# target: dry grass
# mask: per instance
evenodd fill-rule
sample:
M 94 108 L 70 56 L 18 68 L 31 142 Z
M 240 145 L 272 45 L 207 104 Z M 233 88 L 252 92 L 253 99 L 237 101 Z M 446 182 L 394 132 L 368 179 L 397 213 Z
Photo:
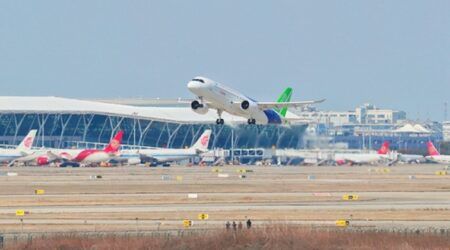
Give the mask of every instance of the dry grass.
M 269 227 L 249 230 L 245 229 L 237 232 L 220 230 L 211 232 L 181 237 L 127 237 L 113 236 L 84 238 L 77 236 L 58 237 L 43 239 L 36 239 L 31 242 L 8 246 L 6 249 L 92 249 L 100 250 L 107 249 L 400 249 L 450 249 L 450 238 L 433 235 L 407 235 L 388 233 L 333 231 L 319 231 L 300 227 L 288 226 L 271 226 Z

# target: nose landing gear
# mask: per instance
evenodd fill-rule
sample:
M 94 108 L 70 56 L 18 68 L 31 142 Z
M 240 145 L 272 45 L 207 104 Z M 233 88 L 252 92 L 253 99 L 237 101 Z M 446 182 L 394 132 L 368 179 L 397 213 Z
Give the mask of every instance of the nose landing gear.
M 248 124 L 256 124 L 256 120 L 252 118 L 248 119 Z

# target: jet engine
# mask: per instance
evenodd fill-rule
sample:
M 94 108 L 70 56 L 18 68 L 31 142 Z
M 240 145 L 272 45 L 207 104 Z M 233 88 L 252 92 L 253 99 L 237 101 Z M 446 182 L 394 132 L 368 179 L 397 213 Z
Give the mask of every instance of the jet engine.
M 201 103 L 197 100 L 193 100 L 191 104 L 191 109 L 195 112 L 201 114 L 205 114 L 207 113 L 209 109 L 207 105 L 203 103 Z
M 46 156 L 39 156 L 36 160 L 37 165 L 39 166 L 48 165 L 49 163 L 49 157 L 45 155 Z
M 130 165 L 136 165 L 141 163 L 141 159 L 138 157 L 132 157 L 134 158 L 130 158 L 127 160 L 127 164 Z
M 244 100 L 243 102 L 242 100 L 240 107 L 243 111 L 250 112 L 253 110 L 257 109 L 257 104 L 252 101 Z

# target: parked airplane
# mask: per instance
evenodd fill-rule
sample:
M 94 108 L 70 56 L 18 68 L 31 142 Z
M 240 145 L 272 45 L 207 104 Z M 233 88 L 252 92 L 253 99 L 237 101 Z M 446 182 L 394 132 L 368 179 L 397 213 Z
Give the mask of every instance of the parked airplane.
M 441 155 L 437 149 L 435 147 L 431 141 L 430 140 L 427 144 L 428 152 L 428 156 L 426 156 L 426 159 L 437 163 L 448 164 L 450 163 L 450 155 Z
M 422 155 L 406 154 L 398 153 L 397 156 L 397 160 L 401 162 L 408 163 L 422 163 L 426 162 L 426 158 Z
M 377 162 L 383 159 L 388 159 L 389 146 L 389 142 L 385 141 L 377 152 L 378 153 L 371 153 L 349 154 L 336 154 L 335 157 L 335 161 L 338 165 L 342 165 L 346 163 L 350 163 L 351 165 L 356 164 L 368 164 L 372 163 Z
M 0 162 L 10 162 L 9 165 L 12 165 L 16 159 L 30 155 L 32 152 L 30 151 L 34 141 L 37 131 L 38 130 L 30 130 L 28 134 L 24 138 L 21 142 L 16 148 L 12 149 L 0 149 Z
M 191 101 L 191 107 L 196 113 L 203 114 L 207 113 L 210 108 L 217 110 L 218 115 L 217 124 L 225 124 L 221 116 L 224 111 L 234 115 L 243 117 L 248 119 L 248 124 L 279 124 L 289 122 L 290 119 L 285 117 L 287 108 L 290 107 L 299 107 L 323 102 L 325 100 L 309 101 L 305 101 L 289 102 L 292 92 L 291 88 L 286 89 L 280 97 L 278 102 L 259 102 L 239 92 L 219 83 L 204 77 L 199 76 L 188 82 L 187 86 L 189 90 L 197 96 L 197 99 Z
M 200 155 L 200 154 L 208 151 L 208 146 L 212 130 L 205 130 L 196 142 L 190 148 L 184 149 L 163 148 L 143 149 L 138 151 L 124 150 L 121 153 L 120 159 L 128 158 L 128 163 L 130 164 L 138 162 L 135 159 L 139 158 L 145 161 L 151 162 L 152 165 L 168 165 L 172 162 L 179 161 L 192 158 Z
M 73 150 L 57 150 L 49 152 L 50 158 L 66 161 L 66 162 L 62 164 L 67 165 L 78 166 L 81 164 L 88 164 L 86 165 L 99 164 L 105 162 L 107 162 L 112 159 L 116 156 L 119 150 L 122 140 L 123 135 L 123 131 L 121 129 L 114 137 L 108 145 L 102 150 L 95 149 Z

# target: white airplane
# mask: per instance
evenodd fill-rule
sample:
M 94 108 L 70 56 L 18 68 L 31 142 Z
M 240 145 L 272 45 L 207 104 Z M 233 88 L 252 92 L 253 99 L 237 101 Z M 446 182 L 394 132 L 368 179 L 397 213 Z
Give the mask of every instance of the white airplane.
M 156 165 L 160 164 L 167 165 L 171 162 L 179 161 L 187 159 L 198 156 L 203 153 L 208 151 L 208 146 L 212 130 L 205 130 L 196 142 L 190 148 L 184 149 L 163 148 L 145 149 L 140 150 L 136 151 L 130 150 L 122 150 L 120 158 L 124 159 L 128 158 L 128 164 L 137 163 L 136 159 L 141 159 L 150 161 L 152 165 Z
M 22 141 L 16 148 L 12 149 L 0 149 L 0 162 L 9 162 L 14 163 L 15 160 L 21 158 L 21 157 L 25 157 L 33 153 L 31 150 L 37 131 L 38 130 L 30 130 L 28 134 L 24 138 Z
M 389 158 L 388 154 L 389 150 L 389 142 L 385 141 L 381 147 L 377 152 L 378 153 L 372 153 L 350 154 L 336 154 L 335 157 L 335 161 L 338 165 L 342 165 L 346 163 L 350 163 L 351 165 L 356 164 L 368 164 L 380 161 L 380 160 Z
M 209 108 L 217 110 L 218 115 L 217 124 L 224 124 L 224 121 L 221 116 L 224 111 L 234 115 L 243 117 L 248 119 L 248 124 L 276 124 L 287 123 L 290 119 L 285 117 L 285 111 L 281 113 L 281 110 L 291 107 L 299 107 L 323 102 L 325 100 L 311 101 L 290 102 L 290 93 L 288 98 L 282 98 L 288 89 L 292 92 L 290 88 L 287 89 L 280 98 L 278 102 L 259 102 L 239 92 L 219 83 L 204 77 L 198 76 L 188 82 L 187 86 L 190 91 L 197 96 L 197 99 L 190 102 L 192 110 L 200 114 L 206 114 Z
M 437 149 L 435 147 L 431 141 L 430 140 L 427 144 L 428 152 L 428 156 L 426 156 L 426 159 L 437 163 L 448 164 L 450 164 L 450 155 L 441 155 Z
M 398 153 L 397 156 L 397 160 L 401 162 L 408 163 L 422 163 L 426 162 L 426 157 L 422 156 L 424 155 L 406 154 Z

